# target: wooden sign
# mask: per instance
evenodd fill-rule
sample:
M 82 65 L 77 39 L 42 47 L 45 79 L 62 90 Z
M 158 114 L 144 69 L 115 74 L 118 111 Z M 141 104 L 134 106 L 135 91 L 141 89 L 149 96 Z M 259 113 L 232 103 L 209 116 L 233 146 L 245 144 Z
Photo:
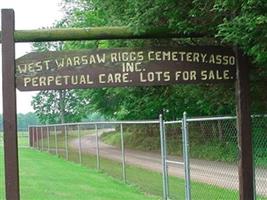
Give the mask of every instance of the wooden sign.
M 201 82 L 212 83 L 235 80 L 236 63 L 234 54 L 232 49 L 217 47 L 198 47 L 190 46 L 188 47 L 166 48 L 142 49 L 131 49 L 127 48 L 113 49 L 100 49 L 77 51 L 35 52 L 26 55 L 16 60 L 16 76 L 17 88 L 23 91 L 78 88 L 109 87 L 116 86 L 136 86 L 163 85 L 179 83 L 199 83 Z

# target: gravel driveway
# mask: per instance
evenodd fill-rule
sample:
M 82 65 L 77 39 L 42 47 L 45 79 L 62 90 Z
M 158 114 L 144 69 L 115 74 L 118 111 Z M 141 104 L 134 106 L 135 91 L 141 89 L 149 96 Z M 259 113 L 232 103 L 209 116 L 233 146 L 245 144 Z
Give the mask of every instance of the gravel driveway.
M 190 159 L 191 180 L 197 181 L 210 184 L 219 186 L 225 188 L 234 189 L 238 190 L 238 169 L 237 165 L 223 163 L 223 162 L 210 161 L 194 159 Z M 126 149 L 125 151 L 126 163 L 129 164 L 159 172 L 161 172 L 162 167 L 161 164 L 161 158 L 160 154 Z M 115 147 L 111 145 L 106 144 L 99 140 L 100 156 L 106 158 L 118 161 L 121 161 L 121 153 L 120 148 Z M 256 168 L 256 176 L 257 194 L 267 196 L 267 170 Z M 82 137 L 81 140 L 82 151 L 92 154 L 96 154 L 96 134 L 91 134 Z M 182 165 L 169 164 L 169 175 L 180 177 L 184 177 L 184 170 Z M 71 147 L 78 149 L 79 147 L 79 139 L 75 139 L 70 142 Z M 178 161 L 182 162 L 182 158 L 178 157 L 170 156 L 169 155 L 168 160 Z M 99 129 L 99 136 L 104 132 L 111 131 L 108 129 Z

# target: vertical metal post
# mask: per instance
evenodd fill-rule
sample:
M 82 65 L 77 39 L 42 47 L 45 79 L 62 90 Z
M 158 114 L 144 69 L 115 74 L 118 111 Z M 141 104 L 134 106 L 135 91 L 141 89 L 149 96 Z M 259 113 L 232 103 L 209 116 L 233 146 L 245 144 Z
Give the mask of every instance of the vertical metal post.
M 48 150 L 46 151 L 50 152 L 50 129 L 48 125 L 47 128 L 47 146 Z
M 41 151 L 43 151 L 44 145 L 43 138 L 44 140 L 43 131 L 43 127 L 41 127 Z
M 183 146 L 183 159 L 184 163 L 185 181 L 185 199 L 187 200 L 191 200 L 191 193 L 190 176 L 190 169 L 189 152 L 189 143 L 188 130 L 187 119 L 187 115 L 185 111 L 183 114 L 182 126 L 182 130 Z
M 168 196 L 167 198 L 167 192 L 168 188 L 167 190 L 166 175 L 167 177 L 166 170 L 166 156 L 165 158 L 166 154 L 165 152 L 164 137 L 164 127 L 162 114 L 159 115 L 160 129 L 160 137 L 161 149 L 162 165 L 162 173 L 163 189 L 163 200 L 167 200 Z
M 126 183 L 126 173 L 125 158 L 125 152 L 124 141 L 123 130 L 123 126 L 124 125 L 120 124 L 120 128 L 121 144 L 121 155 L 122 159 L 121 157 L 122 163 L 122 175 L 124 183 Z
M 95 124 L 95 128 L 96 140 L 96 160 L 97 164 L 96 162 L 97 168 L 98 171 L 100 168 L 100 164 L 99 149 L 99 145 L 98 132 L 98 128 L 97 124 Z
M 32 146 L 34 149 L 35 145 L 35 129 L 36 128 L 32 127 L 33 131 L 33 141 L 32 145 L 33 144 Z
M 80 127 L 78 123 L 77 128 L 78 133 L 79 145 L 79 161 L 81 165 L 82 163 L 82 147 L 81 142 Z
M 65 124 L 64 128 L 65 140 L 65 155 L 67 161 L 69 159 L 68 144 L 68 138 L 67 127 Z
M 39 127 L 36 127 L 36 132 L 37 146 L 38 151 L 39 149 Z
M 38 129 L 36 125 L 35 130 L 35 148 L 38 149 Z
M 165 156 L 164 154 L 165 160 L 165 175 L 166 173 L 165 179 L 167 191 L 166 189 L 167 198 L 169 199 L 169 181 L 168 168 L 168 164 L 167 159 L 168 161 L 167 151 L 167 147 L 166 132 L 165 123 L 163 119 L 163 134 L 164 144 L 163 142 L 164 146 L 164 152 Z
M 32 141 L 33 141 L 32 137 L 33 137 L 32 131 L 32 127 L 29 127 L 28 125 L 28 144 L 30 148 L 32 145 Z
M 54 126 L 55 140 L 55 145 L 56 155 L 58 155 L 58 150 L 57 137 L 57 130 L 56 126 Z
M 237 110 L 238 137 L 239 138 L 238 142 L 239 148 L 239 184 L 240 200 L 251 200 L 254 198 L 253 163 L 252 137 L 251 123 L 250 110 L 250 97 L 249 93 L 250 89 L 249 82 L 249 62 L 247 56 L 244 55 L 243 52 L 236 47 L 235 52 L 237 64 L 236 63 L 237 69 L 236 71 L 237 75 L 236 88 Z
M 1 11 L 2 37 L 1 35 L 2 43 L 2 72 L 3 110 L 4 146 L 5 170 L 5 180 L 6 200 L 20 200 L 19 189 L 19 173 L 18 150 L 17 132 L 16 99 L 16 94 L 15 71 L 15 43 L 14 36 L 15 26 L 14 11 L 11 9 L 2 9 Z

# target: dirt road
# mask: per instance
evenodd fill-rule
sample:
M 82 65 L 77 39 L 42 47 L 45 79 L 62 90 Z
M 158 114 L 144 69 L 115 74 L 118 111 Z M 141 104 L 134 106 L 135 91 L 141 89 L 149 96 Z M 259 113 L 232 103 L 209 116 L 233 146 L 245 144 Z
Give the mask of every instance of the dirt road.
M 194 159 L 190 159 L 191 180 L 202 182 L 226 188 L 238 190 L 238 169 L 237 165 L 227 164 L 222 162 L 210 161 Z M 160 154 L 155 153 L 151 153 L 133 150 L 125 150 L 126 162 L 128 164 L 135 165 L 143 168 L 161 172 L 162 168 L 161 162 L 161 158 Z M 100 152 L 100 156 L 106 158 L 118 161 L 121 161 L 121 150 L 118 148 L 104 143 L 99 141 Z M 256 168 L 256 182 L 257 194 L 267 196 L 267 169 L 260 169 Z M 82 151 L 92 154 L 96 154 L 96 136 L 93 134 L 82 137 L 81 141 Z M 181 177 L 184 177 L 184 172 L 183 165 L 169 164 L 169 175 Z M 79 141 L 80 140 L 76 139 L 69 142 L 73 149 L 74 148 L 79 149 Z M 182 158 L 170 156 L 169 155 L 168 160 L 178 161 L 182 162 Z M 108 130 L 106 129 L 102 130 L 99 130 L 99 134 Z

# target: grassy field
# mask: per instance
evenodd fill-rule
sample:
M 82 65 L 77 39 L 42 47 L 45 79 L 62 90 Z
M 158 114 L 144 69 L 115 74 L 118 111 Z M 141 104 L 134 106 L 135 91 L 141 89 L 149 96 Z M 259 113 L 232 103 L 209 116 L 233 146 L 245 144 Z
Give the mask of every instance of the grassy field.
M 159 199 L 158 197 L 154 197 L 142 194 L 136 187 L 126 185 L 121 182 L 101 173 L 99 173 L 94 170 L 86 168 L 74 163 L 68 162 L 62 159 L 59 159 L 55 156 L 45 153 L 38 152 L 27 148 L 20 148 L 19 152 L 20 172 L 21 199 L 30 200 L 56 200 L 60 199 L 81 200 L 95 199 L 96 200 L 115 200 L 134 199 L 138 200 L 143 199 Z M 0 155 L 0 176 L 1 180 L 0 185 L 0 199 L 4 199 L 3 162 L 3 151 L 1 146 Z

